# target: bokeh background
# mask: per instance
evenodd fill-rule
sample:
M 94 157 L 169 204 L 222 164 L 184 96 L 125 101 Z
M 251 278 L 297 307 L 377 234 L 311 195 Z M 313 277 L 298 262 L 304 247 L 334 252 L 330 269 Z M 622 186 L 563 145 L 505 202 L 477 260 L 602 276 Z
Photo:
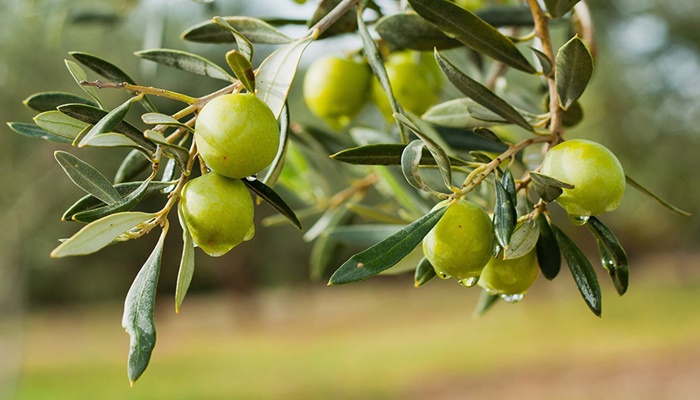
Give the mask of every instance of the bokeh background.
M 410 276 L 382 277 L 351 286 L 330 288 L 307 279 L 310 245 L 288 226 L 259 228 L 255 239 L 223 258 L 211 259 L 199 254 L 192 289 L 179 315 L 172 308 L 179 253 L 178 235 L 172 235 L 163 263 L 156 316 L 158 341 L 150 367 L 134 388 L 129 388 L 126 372 L 128 337 L 120 327 L 123 297 L 157 237 L 150 237 L 111 248 L 92 256 L 55 260 L 47 257 L 59 238 L 72 235 L 77 226 L 59 220 L 64 209 L 82 195 L 52 159 L 56 144 L 24 138 L 0 127 L 0 398 L 39 399 L 347 398 L 458 399 L 465 398 L 580 399 L 598 396 L 609 399 L 690 399 L 700 393 L 700 298 L 698 200 L 700 133 L 700 5 L 696 0 L 590 0 L 599 48 L 594 80 L 582 100 L 587 121 L 569 134 L 601 141 L 619 156 L 629 175 L 664 198 L 694 214 L 687 218 L 677 216 L 635 190 L 629 190 L 619 210 L 603 218 L 617 233 L 632 261 L 631 291 L 620 299 L 600 270 L 604 299 L 603 319 L 595 318 L 585 307 L 566 269 L 555 282 L 538 281 L 520 305 L 502 304 L 477 321 L 470 316 L 479 294 L 443 281 L 415 290 Z M 62 63 L 75 49 L 107 58 L 143 82 L 198 96 L 215 90 L 218 83 L 138 60 L 132 53 L 143 48 L 165 47 L 197 52 L 223 65 L 226 46 L 185 43 L 177 37 L 187 27 L 217 15 L 306 18 L 318 2 L 300 5 L 290 0 L 222 1 L 206 4 L 185 0 L 7 0 L 0 2 L 0 121 L 30 121 L 34 114 L 20 102 L 34 92 L 53 90 L 79 92 Z M 84 149 L 79 155 L 110 175 L 125 152 Z M 322 53 L 358 46 L 357 40 L 342 38 L 312 44 L 301 67 Z M 314 124 L 300 100 L 299 86 L 292 89 L 292 114 Z M 289 35 L 300 35 L 305 29 L 284 28 Z M 108 101 L 119 96 L 103 93 Z

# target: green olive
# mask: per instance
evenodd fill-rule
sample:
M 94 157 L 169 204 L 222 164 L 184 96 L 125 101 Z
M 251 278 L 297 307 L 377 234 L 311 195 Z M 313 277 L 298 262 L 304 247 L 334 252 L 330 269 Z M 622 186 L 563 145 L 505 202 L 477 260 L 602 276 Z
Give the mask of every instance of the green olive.
M 278 125 L 274 115 L 268 106 L 254 95 L 237 93 L 219 96 L 205 105 L 198 114 L 195 130 L 195 139 L 200 156 L 213 171 L 230 178 L 241 178 L 252 175 L 266 168 L 274 159 L 278 150 L 280 138 Z
M 385 64 L 385 68 L 391 85 L 394 96 L 400 105 L 406 110 L 418 115 L 422 114 L 437 101 L 442 85 L 442 74 L 436 62 L 431 53 L 421 53 L 413 51 L 399 51 L 391 54 Z M 372 99 L 387 120 L 393 120 L 393 114 L 387 97 L 378 79 L 374 77 L 372 85 Z
M 574 139 L 563 142 L 551 148 L 545 155 L 542 166 L 541 173 L 567 183 L 574 185 L 574 189 L 563 189 L 563 192 L 556 200 L 567 212 L 572 218 L 584 221 L 591 215 L 598 215 L 616 209 L 620 203 L 624 193 L 626 185 L 625 174 L 619 161 L 613 153 L 605 147 L 595 142 L 579 139 Z
M 487 213 L 475 203 L 463 199 L 450 205 L 440 220 L 426 236 L 423 241 L 423 250 L 425 256 L 435 269 L 438 275 L 444 278 L 452 276 L 465 286 L 473 286 L 491 257 L 493 234 L 492 222 Z
M 254 214 L 252 198 L 244 183 L 239 179 L 228 178 L 217 173 L 212 172 L 191 180 L 183 188 L 179 206 L 183 221 L 192 236 L 194 243 L 209 255 L 214 257 L 224 255 L 234 247 L 243 241 L 250 240 L 254 234 L 253 214 Z
M 527 254 L 519 258 L 506 260 L 492 257 L 483 270 L 478 283 L 490 293 L 505 296 L 519 296 L 524 294 L 527 290 L 535 281 L 539 274 L 539 265 L 537 261 L 536 251 L 532 250 Z
M 310 65 L 303 82 L 303 95 L 306 105 L 313 114 L 322 119 L 330 126 L 335 129 L 340 129 L 346 125 L 360 112 L 367 100 L 371 73 L 366 63 L 335 56 L 327 56 L 316 60 Z

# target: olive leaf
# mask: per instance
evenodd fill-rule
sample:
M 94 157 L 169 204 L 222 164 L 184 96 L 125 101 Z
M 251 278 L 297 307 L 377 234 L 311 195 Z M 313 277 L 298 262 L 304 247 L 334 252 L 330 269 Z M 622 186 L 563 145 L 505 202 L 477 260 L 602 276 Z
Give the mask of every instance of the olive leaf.
M 324 32 L 320 35 L 320 39 L 325 38 L 344 33 L 352 32 L 357 29 L 357 22 L 351 12 L 347 12 L 343 15 Z M 337 7 L 341 2 L 341 0 L 321 0 L 316 10 L 311 18 L 307 23 L 307 26 L 312 27 L 324 18 L 329 13 Z
M 560 271 L 561 265 L 561 252 L 555 236 L 544 213 L 540 213 L 537 218 L 537 223 L 539 231 L 539 236 L 536 245 L 537 258 L 540 269 L 546 279 L 551 280 L 555 278 Z
M 160 113 L 146 113 L 141 115 L 141 120 L 145 123 L 151 125 L 164 125 L 176 127 L 185 129 L 190 132 L 193 132 L 193 129 L 189 126 L 168 115 Z
M 73 140 L 53 133 L 43 129 L 35 124 L 15 122 L 7 122 L 8 127 L 14 132 L 27 137 L 43 139 L 49 141 L 59 143 L 72 143 Z
M 494 208 L 493 227 L 494 225 L 494 235 L 497 240 L 499 245 L 503 248 L 507 248 L 517 221 L 517 215 L 516 210 L 510 195 L 503 186 L 500 181 L 496 180 L 495 183 L 496 200 Z
M 223 18 L 219 17 L 214 17 L 213 19 L 215 23 L 221 26 L 230 31 L 230 32 L 234 37 L 240 53 L 244 58 L 250 62 L 253 60 L 254 50 L 253 46 L 250 41 Z
M 242 54 L 236 50 L 232 50 L 225 54 L 227 63 L 234 74 L 241 82 L 249 93 L 255 93 L 255 75 L 250 61 Z
M 356 165 L 401 165 L 401 157 L 407 145 L 396 143 L 381 143 L 356 147 L 343 150 L 330 156 L 332 159 L 346 163 Z M 420 160 L 420 165 L 428 165 L 433 166 L 437 165 L 435 159 L 428 149 L 424 147 Z M 455 157 L 448 157 L 451 165 L 463 166 L 468 164 L 466 162 Z
M 546 202 L 551 202 L 555 200 L 563 193 L 563 189 L 574 189 L 573 185 L 563 182 L 551 177 L 532 171 L 529 173 L 534 187 L 539 197 Z
M 115 83 L 127 83 L 135 85 L 136 83 L 131 77 L 117 66 L 106 60 L 88 53 L 74 51 L 68 53 L 72 56 L 79 62 L 88 68 L 111 81 Z M 158 112 L 155 106 L 147 96 L 144 96 L 142 106 L 149 112 Z M 79 102 L 81 101 L 72 101 L 70 102 L 65 102 L 62 104 Z M 137 93 L 131 92 L 135 95 Z M 85 103 L 91 105 L 93 104 Z
M 63 213 L 61 220 L 66 221 L 75 220 L 74 216 L 77 214 L 92 210 L 106 206 L 107 204 L 94 196 L 88 194 L 78 200 Z M 135 192 L 144 182 L 132 182 L 120 183 L 113 185 L 114 189 L 118 192 L 121 197 L 127 196 Z M 174 187 L 177 182 L 150 181 L 145 192 L 144 198 L 165 189 Z
M 84 104 L 66 104 L 58 107 L 58 111 L 68 116 L 85 123 L 93 125 L 99 123 L 108 113 L 107 111 Z M 120 121 L 111 131 L 123 134 L 130 139 L 146 150 L 152 152 L 156 150 L 156 145 L 152 142 L 146 139 L 141 131 L 126 121 Z
M 93 222 L 85 226 L 69 239 L 63 242 L 51 252 L 51 257 L 56 258 L 77 255 L 84 255 L 96 252 L 107 246 L 117 240 L 121 235 L 145 222 L 154 218 L 158 215 L 154 213 L 132 212 L 123 212 L 110 215 Z
M 70 103 L 80 103 L 90 105 L 94 107 L 100 106 L 92 100 L 66 92 L 39 92 L 41 93 L 36 93 L 30 96 L 23 101 L 24 105 L 36 111 L 41 112 L 56 110 L 58 106 Z
M 184 217 L 182 213 L 181 202 L 178 205 L 178 217 L 182 230 L 183 246 L 175 293 L 175 309 L 177 314 L 189 288 L 193 275 L 195 267 L 195 259 L 194 242 L 187 226 L 184 221 Z
M 340 247 L 339 241 L 330 236 L 329 232 L 346 223 L 352 218 L 352 213 L 349 212 L 349 208 L 344 204 L 326 212 L 321 218 L 325 220 L 318 226 L 323 225 L 326 229 L 319 232 L 315 236 L 310 258 L 309 273 L 311 278 L 314 282 L 318 282 L 326 272 L 332 260 L 337 253 Z M 312 227 L 309 232 L 314 228 Z
M 276 50 L 265 59 L 261 64 L 257 73 L 257 96 L 267 104 L 275 115 L 275 119 L 279 117 L 285 105 L 289 91 L 302 55 L 307 46 L 311 43 L 314 37 L 306 37 L 290 43 Z
M 71 218 L 76 221 L 85 222 L 92 222 L 104 217 L 115 213 L 128 211 L 132 209 L 144 198 L 150 183 L 150 180 L 146 180 L 132 192 L 123 197 L 122 199 L 116 202 L 100 207 L 75 213 Z
M 538 72 L 521 53 L 512 41 L 476 15 L 446 0 L 408 0 L 408 2 L 417 13 L 451 37 L 453 37 L 474 50 L 521 71 L 533 74 Z
M 165 238 L 167 234 L 167 225 L 165 226 L 154 249 L 135 278 L 126 296 L 122 321 L 122 326 L 130 336 L 130 347 L 128 359 L 128 375 L 131 385 L 141 376 L 147 367 L 156 341 L 156 332 L 154 322 L 154 311 L 157 285 L 160 271 Z
M 82 81 L 83 82 L 87 80 L 87 75 L 83 69 L 76 63 L 72 61 L 68 60 L 64 60 L 65 64 L 71 75 L 84 92 L 88 94 L 101 108 L 102 106 L 97 91 L 97 89 L 91 86 L 82 85 Z
M 669 210 L 683 216 L 687 217 L 692 215 L 692 214 L 677 207 L 671 204 L 644 187 L 635 180 L 625 174 L 626 183 L 628 184 L 642 193 L 650 197 Z
M 582 95 L 590 80 L 593 72 L 593 58 L 583 41 L 577 35 L 560 48 L 556 56 L 555 65 L 555 81 L 560 100 L 561 107 L 566 110 Z
M 596 238 L 601 258 L 602 265 L 608 272 L 619 295 L 623 295 L 627 291 L 629 280 L 629 262 L 625 251 L 612 231 L 606 226 L 596 217 L 590 217 L 586 225 Z
M 287 44 L 294 40 L 289 37 L 265 21 L 256 18 L 241 16 L 228 16 L 220 18 L 226 22 L 238 32 L 250 41 L 254 43 L 273 44 Z M 213 43 L 234 43 L 236 40 L 229 30 L 218 24 L 212 20 L 191 27 L 181 34 L 182 39 L 194 42 Z
M 474 318 L 479 318 L 494 305 L 495 305 L 500 298 L 500 295 L 490 293 L 484 289 L 481 292 L 478 303 L 474 310 L 472 314 Z
M 119 106 L 110 111 L 89 130 L 86 135 L 81 138 L 78 143 L 78 147 L 83 147 L 97 135 L 110 132 L 118 126 L 124 119 L 130 109 L 131 104 L 135 98 L 130 98 Z
M 540 236 L 539 225 L 537 221 L 528 219 L 518 226 L 512 233 L 508 246 L 505 247 L 504 252 L 504 260 L 515 259 L 527 255 L 535 248 Z
M 368 278 L 390 268 L 399 262 L 415 248 L 442 217 L 448 208 L 444 207 L 432 211 L 384 240 L 353 256 L 340 266 L 330 278 L 329 285 L 345 284 L 360 281 Z
M 428 109 L 421 117 L 424 121 L 445 127 L 465 129 L 473 129 L 479 127 L 487 127 L 498 123 L 485 121 L 474 117 L 468 112 L 468 108 L 476 103 L 468 98 L 458 98 L 437 104 Z
M 581 294 L 589 308 L 595 315 L 600 317 L 602 312 L 601 297 L 601 291 L 594 269 L 584 254 L 568 236 L 556 226 L 552 224 L 551 226 L 552 230 L 571 272 L 575 282 Z
M 121 200 L 121 197 L 108 180 L 97 170 L 89 164 L 81 160 L 77 157 L 69 153 L 62 151 L 56 151 L 54 154 L 55 158 L 71 180 L 79 187 L 88 193 L 96 197 L 107 204 L 113 204 Z
M 434 268 L 427 258 L 423 257 L 416 267 L 414 275 L 414 287 L 419 287 L 424 285 L 431 280 L 437 275 Z
M 534 131 L 533 127 L 527 122 L 523 116 L 508 103 L 483 85 L 469 77 L 458 69 L 450 62 L 443 57 L 439 52 L 435 51 L 435 56 L 439 66 L 450 81 L 454 84 L 456 88 L 479 104 L 508 121 L 517 125 L 529 131 Z
M 196 54 L 174 49 L 153 49 L 138 51 L 134 53 L 137 57 L 155 62 L 191 73 L 231 82 L 236 80 L 224 70 L 216 64 L 209 60 Z
M 282 111 L 279 118 L 280 132 L 280 138 L 279 147 L 275 157 L 269 167 L 262 181 L 264 183 L 269 186 L 274 186 L 282 172 L 284 166 L 290 138 L 291 122 L 288 103 Z
M 275 209 L 288 219 L 294 226 L 300 230 L 303 230 L 301 223 L 289 205 L 271 188 L 258 180 L 250 180 L 245 178 L 241 180 L 245 183 L 245 185 L 259 196 Z
M 563 16 L 572 10 L 575 5 L 580 1 L 578 0 L 543 0 L 547 8 L 548 14 L 554 18 L 558 18 Z
M 416 189 L 429 192 L 433 192 L 433 189 L 426 185 L 420 175 L 419 170 L 420 162 L 425 145 L 425 143 L 420 140 L 414 140 L 405 147 L 401 157 L 401 170 L 408 183 Z
M 461 42 L 446 35 L 439 29 L 414 12 L 407 12 L 387 15 L 378 20 L 375 26 L 375 29 L 382 39 L 396 47 L 424 51 L 431 51 L 435 48 L 442 49 L 447 49 L 462 46 Z
M 64 139 L 72 143 L 75 139 L 89 124 L 71 117 L 59 111 L 44 111 L 33 118 L 35 124 L 42 129 L 54 135 Z
M 131 150 L 123 160 L 116 173 L 114 179 L 114 183 L 118 184 L 131 181 L 152 166 L 150 158 L 146 157 L 140 150 Z

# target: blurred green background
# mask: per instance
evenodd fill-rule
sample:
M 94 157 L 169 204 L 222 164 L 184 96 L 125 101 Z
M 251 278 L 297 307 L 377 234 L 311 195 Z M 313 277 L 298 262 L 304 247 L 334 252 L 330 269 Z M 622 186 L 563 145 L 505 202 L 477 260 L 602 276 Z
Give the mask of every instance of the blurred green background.
M 631 292 L 619 299 L 601 272 L 604 294 L 603 320 L 590 315 L 567 273 L 552 283 L 540 280 L 520 305 L 500 305 L 478 321 L 470 318 L 478 295 L 448 282 L 434 282 L 417 291 L 409 276 L 389 277 L 340 288 L 311 283 L 307 278 L 309 247 L 291 227 L 258 228 L 256 238 L 218 260 L 199 255 L 191 293 L 178 316 L 171 307 L 179 255 L 178 235 L 171 235 L 161 274 L 156 322 L 160 335 L 150 368 L 132 390 L 125 376 L 128 337 L 120 328 L 122 298 L 157 237 L 152 237 L 110 248 L 92 256 L 55 260 L 47 257 L 59 238 L 73 234 L 76 225 L 58 221 L 64 209 L 82 195 L 53 160 L 52 151 L 64 147 L 19 136 L 0 126 L 0 164 L 3 168 L 0 206 L 0 398 L 40 399 L 341 398 L 499 398 L 544 399 L 553 398 L 686 399 L 700 392 L 700 322 L 697 311 L 700 298 L 698 200 L 697 172 L 700 143 L 700 4 L 694 0 L 590 1 L 599 45 L 596 73 L 583 102 L 587 121 L 569 136 L 596 139 L 615 151 L 630 176 L 694 216 L 681 218 L 631 189 L 619 210 L 603 218 L 617 233 L 632 262 Z M 317 2 L 299 6 L 291 0 L 194 2 L 187 0 L 119 0 L 115 1 L 7 0 L 0 3 L 0 121 L 30 121 L 34 114 L 20 102 L 34 92 L 53 90 L 79 92 L 62 62 L 73 49 L 99 55 L 117 64 L 141 82 L 199 96 L 217 89 L 217 83 L 137 60 L 131 53 L 144 48 L 169 47 L 200 53 L 221 64 L 228 46 L 188 44 L 177 37 L 185 28 L 216 15 L 252 15 L 266 17 L 309 17 Z M 85 149 L 79 153 L 110 177 L 125 152 Z M 357 46 L 357 40 L 342 38 L 313 44 L 304 59 L 304 65 L 321 53 Z M 313 123 L 299 100 L 299 86 L 292 89 L 292 114 Z M 119 95 L 102 93 L 115 106 Z M 305 31 L 299 27 L 286 30 L 292 36 Z M 258 58 L 271 49 L 260 48 Z M 169 103 L 158 103 L 166 113 Z

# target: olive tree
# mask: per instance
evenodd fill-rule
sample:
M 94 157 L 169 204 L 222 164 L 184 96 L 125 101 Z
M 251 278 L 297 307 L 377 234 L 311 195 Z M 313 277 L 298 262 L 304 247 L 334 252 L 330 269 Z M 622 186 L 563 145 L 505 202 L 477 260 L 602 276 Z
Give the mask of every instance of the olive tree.
M 228 69 L 194 53 L 170 49 L 148 49 L 134 53 L 140 58 L 223 82 L 220 89 L 199 98 L 135 79 L 105 58 L 77 51 L 64 63 L 83 93 L 41 92 L 28 97 L 24 103 L 38 113 L 32 123 L 10 122 L 10 128 L 21 135 L 66 144 L 53 155 L 70 179 L 85 192 L 61 217 L 78 225 L 76 233 L 56 246 L 51 257 L 84 255 L 155 232 L 160 238 L 127 292 L 122 324 L 131 339 L 127 373 L 133 385 L 146 368 L 155 345 L 154 304 L 165 240 L 177 218 L 182 238 L 181 261 L 175 293 L 175 310 L 179 310 L 194 276 L 196 247 L 213 256 L 221 256 L 255 235 L 253 216 L 256 206 L 265 202 L 300 231 L 305 220 L 304 239 L 314 243 L 308 273 L 316 281 L 330 273 L 329 286 L 358 282 L 384 272 L 414 272 L 416 288 L 437 277 L 452 278 L 465 287 L 479 286 L 482 294 L 474 314 L 479 315 L 501 300 L 517 303 L 540 274 L 550 281 L 558 276 L 563 257 L 586 304 L 595 315 L 601 316 L 601 289 L 592 262 L 560 226 L 571 223 L 590 232 L 598 245 L 599 263 L 621 296 L 630 282 L 627 256 L 616 236 L 597 216 L 616 209 L 627 186 L 638 189 L 676 213 L 686 213 L 655 196 L 626 174 L 612 151 L 587 139 L 568 139 L 566 132 L 585 118 L 579 100 L 594 74 L 595 46 L 588 7 L 584 0 L 471 1 L 417 0 L 384 3 L 358 0 L 322 0 L 307 22 L 307 32 L 292 38 L 277 27 L 301 22 L 279 19 L 268 21 L 242 15 L 217 17 L 184 30 L 182 40 L 205 43 L 230 43 L 232 49 L 224 55 Z M 299 123 L 288 109 L 287 98 L 303 53 L 310 43 L 339 35 L 357 35 L 362 46 L 352 52 L 315 59 L 303 80 L 304 100 L 318 124 Z M 108 177 L 74 154 L 84 147 L 129 148 L 130 152 Z M 338 266 L 332 265 L 334 249 L 348 243 L 366 248 Z M 112 109 L 103 102 L 98 89 L 123 92 L 124 101 Z M 182 106 L 169 116 L 157 110 L 151 98 L 159 96 Z M 162 207 L 147 212 L 137 207 L 146 196 L 160 196 Z M 258 44 L 278 46 L 258 65 L 254 65 L 254 53 Z M 373 108 L 377 118 L 361 118 L 365 109 Z M 285 196 L 292 196 L 303 206 L 291 207 Z

